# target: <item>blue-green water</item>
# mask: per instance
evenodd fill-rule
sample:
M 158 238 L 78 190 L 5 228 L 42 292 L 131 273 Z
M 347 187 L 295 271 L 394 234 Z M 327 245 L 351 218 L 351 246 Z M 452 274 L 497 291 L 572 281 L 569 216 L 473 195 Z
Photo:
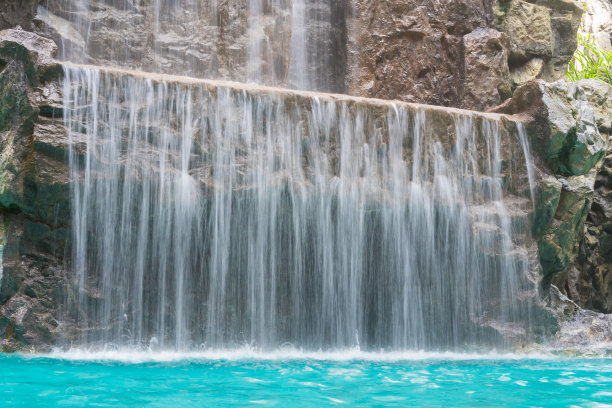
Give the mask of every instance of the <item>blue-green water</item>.
M 538 407 L 612 407 L 612 359 L 586 359 L 483 357 L 464 355 L 364 355 L 346 356 L 330 354 L 308 355 L 267 356 L 231 354 L 207 355 L 130 354 L 92 355 L 67 354 L 50 357 L 7 355 L 0 355 L 0 406 L 47 407 L 242 407 L 253 406 L 306 407 L 343 406 L 349 407 L 476 406 Z

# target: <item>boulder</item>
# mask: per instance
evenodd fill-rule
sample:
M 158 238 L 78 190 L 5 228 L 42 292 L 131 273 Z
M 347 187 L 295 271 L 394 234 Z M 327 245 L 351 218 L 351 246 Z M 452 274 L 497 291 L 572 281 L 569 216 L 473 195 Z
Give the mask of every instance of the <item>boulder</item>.
M 539 78 L 549 81 L 553 81 L 564 78 L 567 70 L 567 66 L 577 46 L 576 33 L 579 28 L 583 11 L 582 6 L 575 0 L 538 0 L 534 1 L 512 0 L 494 0 L 494 27 L 508 35 L 510 42 L 509 68 L 515 86 L 519 86 L 532 79 Z
M 511 96 L 510 81 L 508 65 L 508 41 L 506 35 L 494 29 L 488 28 L 479 28 L 463 37 L 465 73 L 465 89 L 462 103 L 462 107 L 479 110 L 484 110 L 491 106 L 497 105 Z
M 582 307 L 608 313 L 612 312 L 612 139 L 612 86 L 599 81 L 587 80 L 570 83 L 559 81 L 552 83 L 536 80 L 517 88 L 511 100 L 492 110 L 515 115 L 523 120 L 535 155 L 534 160 L 538 176 L 538 191 L 535 209 L 534 226 L 534 235 L 538 242 L 539 256 L 545 285 L 553 284 L 565 295 Z
M 551 11 L 549 8 L 530 3 L 520 0 L 513 0 L 510 4 L 506 12 L 505 17 L 501 25 L 501 29 L 508 35 L 510 46 L 510 59 L 515 60 L 524 61 L 534 56 L 545 57 L 552 57 L 553 53 L 553 33 L 551 25 Z
M 601 134 L 599 128 L 605 129 L 609 126 L 605 111 L 609 102 L 602 97 L 610 92 L 610 86 L 597 84 L 593 81 L 581 81 L 574 83 L 559 81 L 553 83 L 537 80 L 520 87 L 516 90 L 511 100 L 492 110 L 501 113 L 528 115 L 526 127 L 532 144 L 537 152 L 553 173 L 566 177 L 586 175 L 603 159 L 607 148 L 607 137 Z

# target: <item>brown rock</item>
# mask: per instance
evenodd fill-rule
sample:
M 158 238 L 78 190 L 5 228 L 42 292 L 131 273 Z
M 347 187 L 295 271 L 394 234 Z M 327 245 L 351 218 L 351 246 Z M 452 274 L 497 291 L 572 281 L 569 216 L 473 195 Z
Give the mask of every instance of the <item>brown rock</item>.
M 353 46 L 358 59 L 350 68 L 350 81 L 349 92 L 356 95 L 448 106 L 480 107 L 491 106 L 487 100 L 482 101 L 478 90 L 474 91 L 464 104 L 463 99 L 466 79 L 463 36 L 478 28 L 486 26 L 488 12 L 482 2 L 467 0 L 449 2 L 404 0 L 395 0 L 383 2 L 361 2 L 354 36 L 358 39 Z M 479 47 L 476 33 L 469 42 L 471 47 Z M 495 59 L 493 49 L 487 48 L 487 59 Z M 498 77 L 500 73 L 493 73 L 492 77 Z M 486 48 L 486 40 L 480 44 Z M 476 62 L 473 55 L 471 62 Z
M 36 14 L 36 10 L 38 2 L 37 0 L 3 0 L 0 10 L 0 30 L 20 26 L 26 29 L 31 28 L 33 18 Z
M 551 13 L 550 9 L 520 0 L 513 0 L 510 4 L 502 26 L 502 31 L 507 33 L 510 43 L 510 59 L 522 61 L 527 59 L 532 56 L 540 56 L 551 57 L 553 53 L 553 34 L 551 26 Z
M 465 91 L 462 103 L 462 107 L 479 110 L 483 110 L 499 104 L 511 96 L 509 73 L 507 62 L 508 58 L 508 42 L 505 35 L 493 29 L 479 28 L 463 37 L 465 65 Z

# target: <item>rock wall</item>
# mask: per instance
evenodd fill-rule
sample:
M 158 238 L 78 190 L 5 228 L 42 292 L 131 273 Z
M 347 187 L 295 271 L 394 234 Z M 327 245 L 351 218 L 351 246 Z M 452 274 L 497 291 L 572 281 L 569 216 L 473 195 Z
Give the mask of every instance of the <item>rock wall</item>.
M 53 101 L 59 98 L 60 92 L 55 81 L 62 68 L 53 60 L 57 48 L 54 43 L 33 33 L 13 29 L 0 32 L 0 237 L 2 261 L 2 278 L 0 284 L 0 332 L 4 336 L 0 341 L 4 351 L 13 350 L 15 346 L 46 344 L 52 343 L 58 327 L 57 314 L 58 296 L 67 286 L 64 271 L 64 261 L 70 221 L 69 200 L 69 181 L 64 147 L 67 141 L 61 123 L 61 110 Z
M 571 83 L 561 81 L 550 83 L 539 80 L 527 84 L 517 89 L 512 99 L 493 111 L 524 116 L 527 130 L 536 156 L 535 165 L 539 174 L 540 183 L 538 205 L 535 218 L 535 235 L 538 239 L 540 261 L 544 278 L 544 287 L 553 284 L 564 294 L 582 307 L 612 314 L 612 253 L 610 245 L 611 186 L 610 171 L 610 157 L 612 146 L 609 142 L 612 131 L 612 86 L 599 81 L 587 80 Z
M 612 3 L 608 0 L 583 0 L 581 3 L 585 11 L 582 22 L 582 31 L 585 33 L 590 33 L 595 40 L 597 45 L 602 48 L 607 50 L 612 51 Z
M 533 79 L 540 78 L 551 81 L 563 78 L 567 64 L 576 47 L 576 33 L 584 10 L 576 0 L 394 0 L 382 1 L 360 0 L 320 0 L 304 3 L 304 10 L 291 6 L 292 2 L 277 0 L 271 2 L 256 15 L 249 12 L 255 0 L 216 1 L 216 8 L 198 7 L 198 0 L 184 0 L 181 7 L 169 6 L 156 18 L 153 2 L 136 2 L 125 7 L 118 7 L 109 1 L 92 4 L 92 11 L 82 10 L 82 3 L 69 0 L 43 0 L 33 23 L 26 22 L 36 8 L 36 0 L 26 0 L 28 14 L 2 13 L 4 20 L 19 21 L 43 35 L 54 39 L 60 48 L 59 55 L 71 61 L 99 65 L 117 65 L 157 72 L 182 73 L 210 78 L 257 82 L 277 86 L 290 86 L 362 96 L 482 110 L 498 105 L 511 96 L 513 89 Z M 293 29 L 303 48 L 291 43 Z M 293 11 L 308 15 L 303 19 L 293 17 Z
M 21 26 L 26 29 L 31 29 L 33 24 L 33 20 L 37 12 L 37 0 L 3 0 L 2 9 L 0 12 L 0 30 L 11 28 L 17 26 Z

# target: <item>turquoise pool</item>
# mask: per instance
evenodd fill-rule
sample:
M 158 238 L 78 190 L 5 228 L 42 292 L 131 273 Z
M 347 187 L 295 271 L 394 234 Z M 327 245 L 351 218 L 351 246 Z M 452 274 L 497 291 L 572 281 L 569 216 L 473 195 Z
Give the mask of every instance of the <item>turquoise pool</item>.
M 297 353 L 263 354 L 235 352 L 190 354 L 129 353 L 69 353 L 45 356 L 0 355 L 0 405 L 26 407 L 264 407 L 324 407 L 328 406 L 363 407 L 464 407 L 483 406 L 526 407 L 612 407 L 612 359 L 588 359 L 440 354 L 377 354 L 357 353 L 301 354 Z

